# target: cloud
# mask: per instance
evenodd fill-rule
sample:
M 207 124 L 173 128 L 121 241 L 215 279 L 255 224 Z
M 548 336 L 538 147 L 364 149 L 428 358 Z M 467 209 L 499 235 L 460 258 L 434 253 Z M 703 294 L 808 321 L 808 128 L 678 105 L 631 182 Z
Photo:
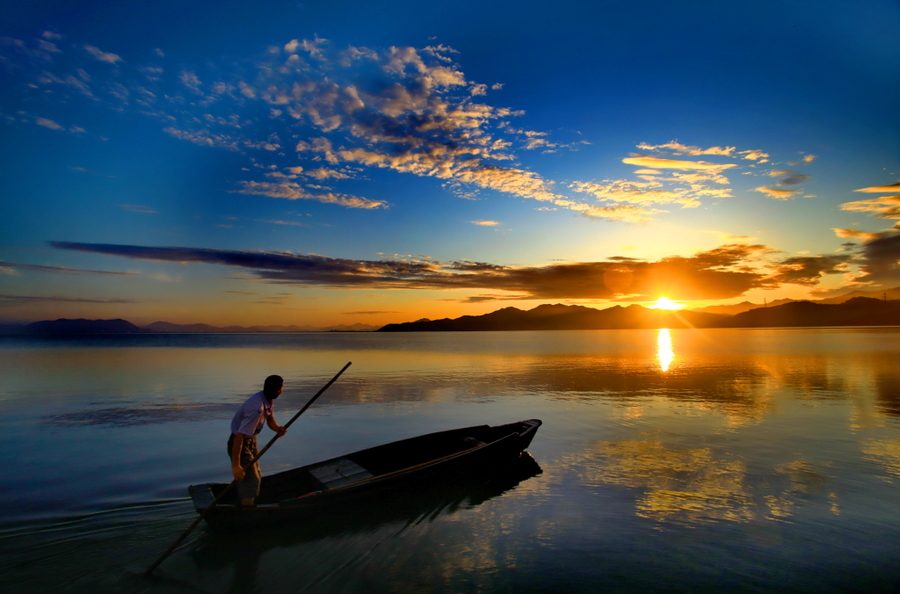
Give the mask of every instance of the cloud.
M 320 180 L 334 179 L 338 180 L 347 179 L 351 179 L 352 176 L 340 171 L 320 167 L 316 169 L 306 172 L 303 174 L 315 179 Z
M 837 237 L 857 240 L 865 242 L 873 240 L 884 236 L 884 233 L 870 232 L 866 232 L 856 229 L 848 229 L 832 228 Z
M 201 86 L 201 83 L 196 73 L 189 71 L 183 70 L 180 74 L 179 78 L 184 85 L 192 90 L 199 91 Z
M 600 199 L 615 202 L 626 202 L 634 204 L 667 203 L 678 203 L 685 207 L 692 207 L 699 206 L 700 202 L 685 189 L 673 190 L 665 190 L 661 182 L 639 182 L 624 180 L 607 180 L 601 183 L 593 182 L 575 182 L 569 186 L 573 189 L 580 192 L 590 193 Z
M 144 205 L 124 204 L 119 205 L 122 209 L 130 212 L 150 214 L 158 214 L 159 211 L 153 209 Z
M 812 177 L 809 175 L 801 174 L 794 170 L 780 170 L 768 173 L 768 176 L 773 177 L 778 177 L 783 178 L 777 182 L 779 186 L 793 186 L 799 184 Z
M 240 183 L 241 189 L 235 191 L 238 193 L 252 195 L 262 195 L 275 198 L 281 198 L 293 200 L 304 199 L 329 204 L 335 204 L 351 208 L 371 209 L 388 207 L 387 203 L 353 196 L 330 193 L 318 194 L 311 193 L 307 191 L 297 183 L 285 181 L 277 183 L 244 181 Z
M 354 260 L 285 252 L 254 252 L 181 247 L 155 247 L 67 242 L 49 242 L 54 248 L 146 260 L 222 265 L 241 271 L 235 278 L 245 278 L 245 270 L 259 281 L 268 283 L 350 289 L 488 290 L 509 292 L 513 298 L 546 299 L 655 299 L 662 295 L 675 299 L 725 299 L 739 296 L 752 289 L 774 288 L 784 283 L 810 285 L 819 276 L 836 272 L 848 259 L 843 256 L 792 258 L 773 263 L 765 259 L 776 250 L 760 244 L 728 244 L 687 257 L 673 256 L 650 262 L 621 257 L 599 262 L 561 263 L 537 267 L 500 265 L 466 260 L 446 263 L 413 259 Z
M 258 222 L 270 224 L 290 226 L 309 227 L 310 225 L 305 223 L 293 221 L 273 220 L 255 219 L 251 219 L 255 222 Z
M 63 130 L 64 128 L 56 122 L 52 120 L 39 117 L 35 119 L 35 123 L 39 125 L 50 129 L 57 130 Z
M 648 174 L 641 176 L 643 181 L 619 180 L 605 180 L 601 182 L 576 182 L 568 186 L 576 191 L 589 193 L 603 201 L 644 205 L 677 203 L 684 208 L 698 207 L 702 198 L 723 198 L 732 197 L 728 188 L 713 188 L 706 183 L 727 184 L 728 180 L 717 173 L 700 172 L 674 172 L 671 177 L 660 177 Z
M 116 54 L 103 52 L 97 47 L 89 45 L 84 45 L 83 48 L 95 58 L 100 61 L 114 64 L 122 60 L 122 58 Z
M 463 198 L 475 198 L 481 192 L 496 192 L 541 203 L 542 210 L 565 209 L 593 218 L 628 223 L 647 221 L 668 211 L 653 206 L 667 203 L 693 208 L 706 200 L 732 196 L 723 172 L 746 165 L 747 160 L 765 162 L 770 155 L 758 149 L 741 150 L 733 146 L 697 147 L 673 141 L 663 144 L 639 143 L 638 148 L 646 153 L 625 158 L 624 163 L 638 166 L 639 180 L 571 181 L 561 185 L 518 163 L 516 150 L 574 150 L 587 141 L 564 142 L 546 133 L 511 125 L 525 112 L 487 103 L 488 85 L 469 80 L 456 60 L 456 51 L 446 46 L 372 48 L 336 46 L 318 37 L 273 45 L 265 54 L 227 63 L 176 64 L 157 51 L 152 63 L 132 67 L 118 56 L 84 45 L 92 58 L 117 65 L 115 69 L 102 68 L 86 56 L 56 59 L 56 54 L 41 52 L 45 67 L 31 69 L 31 79 L 24 73 L 21 89 L 35 87 L 56 100 L 78 94 L 120 112 L 130 108 L 160 121 L 164 133 L 200 146 L 224 149 L 248 156 L 249 163 L 237 184 L 239 193 L 293 199 L 308 199 L 349 208 L 375 208 L 387 206 L 384 201 L 337 192 L 342 180 L 358 179 L 368 167 L 440 180 L 444 188 Z M 315 187 L 315 181 L 333 180 L 335 188 Z M 733 161 L 724 163 L 689 158 L 700 156 Z M 17 42 L 16 53 L 31 48 L 27 42 Z M 280 173 L 286 183 L 271 183 L 275 173 Z
M 855 192 L 874 193 L 889 193 L 900 192 L 900 181 L 899 183 L 882 186 L 868 187 L 855 190 Z
M 644 167 L 658 169 L 675 169 L 698 170 L 718 173 L 737 166 L 733 164 L 718 164 L 700 161 L 677 160 L 654 157 L 650 156 L 637 155 L 622 160 L 623 163 Z
M 787 200 L 796 195 L 800 191 L 796 190 L 788 190 L 764 187 L 757 187 L 752 190 L 758 192 L 765 194 L 771 198 L 781 200 Z
M 670 141 L 669 143 L 658 145 L 650 145 L 644 142 L 640 143 L 637 148 L 642 150 L 661 151 L 668 151 L 678 155 L 688 155 L 692 156 L 703 155 L 714 155 L 731 156 L 736 152 L 736 147 L 713 147 L 705 149 L 699 147 L 684 145 L 676 141 Z
M 775 268 L 776 272 L 772 280 L 776 284 L 795 284 L 807 286 L 816 286 L 821 279 L 823 275 L 830 275 L 848 272 L 848 264 L 854 257 L 850 255 L 824 255 L 820 256 L 807 256 L 791 257 L 781 261 Z
M 489 226 L 487 227 L 499 226 L 500 224 L 499 222 L 490 220 L 476 220 L 471 223 L 479 226 Z
M 748 160 L 758 161 L 761 163 L 765 163 L 769 161 L 770 154 L 761 151 L 755 150 L 751 150 L 747 151 L 743 151 L 739 153 L 743 159 Z
M 847 211 L 872 213 L 873 216 L 885 219 L 900 219 L 900 194 L 893 196 L 885 196 L 877 198 L 850 202 L 841 204 L 840 208 Z
M 853 279 L 855 283 L 865 284 L 869 286 L 891 287 L 896 286 L 900 279 L 900 232 L 886 232 L 879 237 L 865 242 L 861 248 L 861 252 L 858 259 L 860 263 L 860 273 Z
M 120 272 L 91 270 L 28 264 L 0 261 L 0 267 L 16 270 L 21 270 L 33 272 L 41 272 L 58 274 L 79 275 L 126 276 L 136 276 L 138 273 Z
M 127 304 L 138 303 L 137 301 L 128 299 L 102 299 L 76 298 L 53 296 L 30 296 L 16 295 L 0 294 L 0 301 L 17 303 L 54 302 L 89 303 L 96 304 Z

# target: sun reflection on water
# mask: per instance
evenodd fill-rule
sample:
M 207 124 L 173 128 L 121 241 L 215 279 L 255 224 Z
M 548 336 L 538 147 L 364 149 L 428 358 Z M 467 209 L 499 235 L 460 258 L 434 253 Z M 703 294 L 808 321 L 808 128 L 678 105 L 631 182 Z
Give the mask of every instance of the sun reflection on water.
M 672 346 L 670 331 L 671 330 L 663 328 L 658 330 L 657 345 L 657 357 L 662 371 L 667 372 L 675 356 Z

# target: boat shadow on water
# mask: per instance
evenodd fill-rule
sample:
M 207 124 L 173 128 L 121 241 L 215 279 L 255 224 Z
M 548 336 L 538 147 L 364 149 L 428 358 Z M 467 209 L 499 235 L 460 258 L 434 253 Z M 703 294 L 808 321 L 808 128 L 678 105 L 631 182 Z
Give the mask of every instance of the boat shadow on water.
M 208 528 L 189 554 L 200 570 L 218 570 L 235 565 L 238 574 L 253 579 L 261 555 L 273 549 L 296 547 L 330 541 L 348 541 L 382 532 L 396 537 L 412 526 L 429 523 L 462 510 L 471 509 L 514 489 L 523 482 L 541 474 L 542 468 L 530 453 L 522 452 L 515 461 L 500 468 L 481 468 L 473 471 L 425 477 L 412 485 L 376 496 L 357 499 L 351 505 L 320 510 L 296 522 L 243 533 L 221 533 Z

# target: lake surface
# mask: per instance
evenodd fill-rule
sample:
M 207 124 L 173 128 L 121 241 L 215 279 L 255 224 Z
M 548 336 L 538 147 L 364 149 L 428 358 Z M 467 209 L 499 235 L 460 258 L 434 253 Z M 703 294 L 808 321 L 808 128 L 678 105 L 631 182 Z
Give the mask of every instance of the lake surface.
M 0 592 L 448 592 L 900 592 L 900 328 L 835 329 L 591 331 L 471 333 L 114 336 L 85 339 L 0 338 L 0 401 L 4 484 L 0 490 Z M 233 410 L 274 372 L 287 380 L 275 414 L 283 424 L 349 360 L 352 366 L 260 461 L 265 474 L 431 431 L 536 418 L 544 422 L 529 449 L 541 472 L 509 484 L 462 484 L 415 499 L 379 502 L 373 509 L 242 536 L 218 536 L 201 524 L 149 580 L 141 575 L 196 517 L 186 492 L 189 484 L 231 480 L 225 446 Z

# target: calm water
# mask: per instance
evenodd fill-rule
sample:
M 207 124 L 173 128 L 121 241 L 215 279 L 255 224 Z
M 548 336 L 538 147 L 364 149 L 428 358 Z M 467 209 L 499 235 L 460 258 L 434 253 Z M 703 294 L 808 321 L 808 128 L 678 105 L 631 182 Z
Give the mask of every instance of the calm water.
M 376 334 L 333 334 L 112 337 L 83 340 L 0 339 L 0 401 L 4 484 L 0 490 L 0 591 L 5 592 L 566 592 L 896 592 L 900 585 L 900 328 L 852 329 Z M 224 444 L 232 411 L 273 372 L 288 380 L 275 412 L 284 423 L 349 360 L 354 364 L 261 460 L 265 474 L 408 436 L 467 425 L 539 418 L 545 421 L 529 450 L 543 472 L 514 484 L 488 487 L 461 485 L 414 501 L 384 502 L 363 514 L 320 518 L 317 524 L 223 538 L 200 526 L 148 581 L 140 575 L 194 519 L 187 484 L 230 479 Z

